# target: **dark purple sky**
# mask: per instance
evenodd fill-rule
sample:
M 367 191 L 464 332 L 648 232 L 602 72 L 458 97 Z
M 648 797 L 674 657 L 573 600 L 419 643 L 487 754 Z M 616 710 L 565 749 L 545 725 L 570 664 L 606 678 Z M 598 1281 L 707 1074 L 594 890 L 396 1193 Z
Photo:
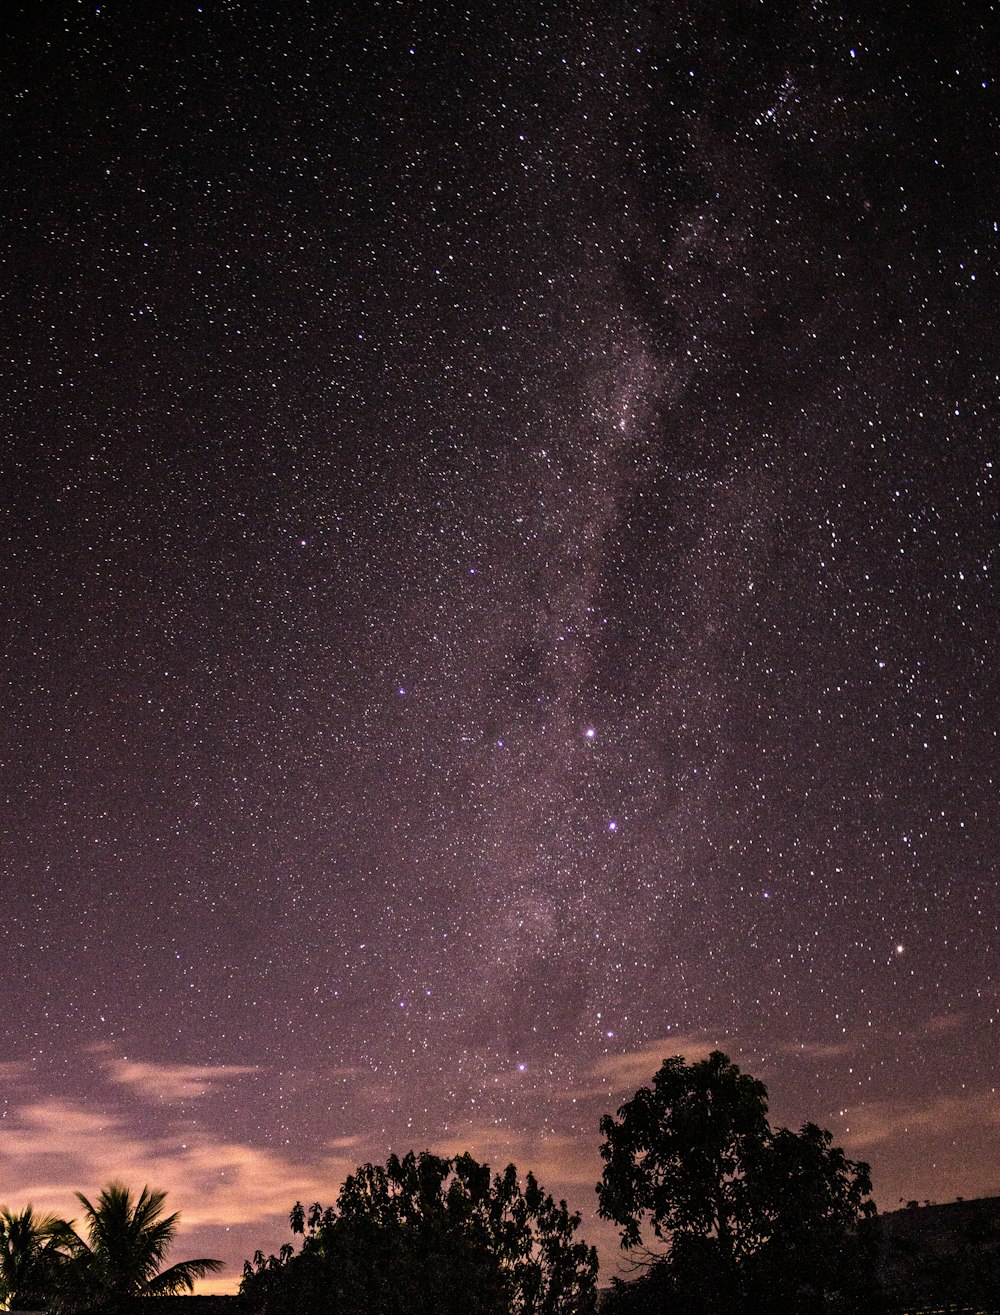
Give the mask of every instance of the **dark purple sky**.
M 599 1119 L 650 1078 L 663 1056 L 721 1046 L 769 1085 L 776 1121 L 821 1123 L 873 1169 L 878 1203 L 998 1192 L 997 1009 L 997 229 L 1000 224 L 995 5 L 751 3 L 461 5 L 436 3 L 132 3 L 15 5 L 3 67 L 3 679 L 0 804 L 3 1200 L 61 1209 L 114 1176 L 167 1188 L 192 1230 L 184 1249 L 233 1261 L 280 1244 L 295 1198 L 333 1200 L 342 1175 L 361 1160 L 426 1146 L 516 1162 L 591 1215 Z

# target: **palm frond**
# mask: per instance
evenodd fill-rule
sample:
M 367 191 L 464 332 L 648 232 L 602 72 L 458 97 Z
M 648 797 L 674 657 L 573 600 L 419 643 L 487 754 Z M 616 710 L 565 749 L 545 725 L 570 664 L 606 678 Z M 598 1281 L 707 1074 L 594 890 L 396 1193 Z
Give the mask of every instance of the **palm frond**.
M 222 1261 L 204 1258 L 177 1263 L 159 1274 L 148 1283 L 146 1290 L 147 1296 L 175 1295 L 181 1292 L 189 1292 L 193 1290 L 195 1280 L 217 1271 L 224 1267 Z

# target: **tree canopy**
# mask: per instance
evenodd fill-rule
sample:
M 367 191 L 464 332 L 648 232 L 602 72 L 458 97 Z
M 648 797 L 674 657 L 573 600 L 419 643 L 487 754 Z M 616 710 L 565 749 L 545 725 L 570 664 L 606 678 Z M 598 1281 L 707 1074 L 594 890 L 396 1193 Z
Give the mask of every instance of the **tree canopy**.
M 498 1175 L 466 1154 L 452 1159 L 411 1152 L 401 1159 L 391 1155 L 384 1165 L 365 1164 L 345 1181 L 335 1207 L 293 1208 L 291 1230 L 304 1238 L 299 1252 L 289 1244 L 276 1256 L 257 1255 L 246 1267 L 241 1291 L 262 1306 L 267 1315 L 284 1315 L 308 1306 L 311 1312 L 345 1315 L 508 1315 L 586 1315 L 595 1308 L 597 1260 L 594 1250 L 575 1238 L 580 1218 L 544 1192 L 529 1172 L 522 1187 L 513 1164 Z
M 688 1065 L 680 1056 L 665 1060 L 652 1082 L 601 1124 L 604 1171 L 598 1189 L 600 1215 L 620 1226 L 622 1247 L 634 1254 L 643 1249 L 650 1266 L 642 1280 L 616 1289 L 616 1300 L 620 1311 L 671 1308 L 693 1312 L 759 1312 L 781 1310 L 791 1315 L 838 1310 L 864 1310 L 874 1288 L 870 1243 L 859 1224 L 874 1211 L 868 1165 L 848 1160 L 829 1134 L 810 1123 L 797 1132 L 770 1127 L 765 1084 L 741 1072 L 722 1052 L 713 1052 L 708 1058 Z

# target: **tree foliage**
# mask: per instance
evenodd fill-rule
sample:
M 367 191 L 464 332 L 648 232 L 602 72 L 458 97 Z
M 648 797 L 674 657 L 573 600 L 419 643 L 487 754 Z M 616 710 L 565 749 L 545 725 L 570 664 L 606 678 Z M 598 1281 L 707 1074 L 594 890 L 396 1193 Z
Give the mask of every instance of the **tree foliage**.
M 314 1205 L 308 1213 L 298 1204 L 291 1213 L 292 1230 L 304 1238 L 299 1252 L 286 1245 L 276 1257 L 259 1254 L 245 1268 L 241 1291 L 263 1307 L 267 1315 L 284 1315 L 308 1306 L 311 1311 L 341 1315 L 450 1315 L 585 1315 L 595 1309 L 596 1253 L 574 1237 L 580 1218 L 543 1191 L 530 1173 L 522 1186 L 513 1164 L 498 1175 L 466 1154 L 450 1159 L 411 1152 L 402 1159 L 391 1155 L 385 1165 L 365 1164 L 344 1182 L 335 1208 Z
M 642 1088 L 619 1111 L 618 1120 L 609 1115 L 601 1119 L 600 1130 L 605 1140 L 600 1152 L 606 1164 L 598 1191 L 600 1215 L 620 1225 L 624 1249 L 641 1246 L 644 1225 L 662 1242 L 681 1236 L 715 1235 L 721 1251 L 736 1256 L 743 1250 L 749 1217 L 745 1168 L 758 1154 L 769 1132 L 765 1084 L 741 1073 L 721 1052 L 714 1052 L 708 1059 L 688 1066 L 681 1057 L 668 1058 L 654 1077 L 651 1088 Z
M 65 1250 L 73 1234 L 67 1223 L 53 1215 L 38 1215 L 30 1204 L 17 1213 L 5 1207 L 0 1208 L 0 1304 L 9 1309 L 42 1310 L 50 1303 L 69 1258 Z
M 71 1287 L 64 1304 L 70 1308 L 116 1312 L 133 1298 L 191 1292 L 195 1280 L 221 1268 L 221 1261 L 205 1258 L 180 1262 L 163 1269 L 164 1262 L 176 1236 L 178 1213 L 164 1215 L 165 1193 L 144 1187 L 136 1198 L 126 1186 L 114 1181 L 103 1189 L 94 1204 L 81 1193 L 76 1193 L 86 1220 L 86 1238 L 74 1233 L 71 1240 Z
M 18 1213 L 0 1208 L 0 1304 L 10 1309 L 47 1310 L 58 1315 L 99 1311 L 114 1315 L 136 1298 L 192 1291 L 194 1280 L 220 1268 L 222 1262 L 211 1259 L 183 1261 L 164 1269 L 164 1261 L 177 1232 L 178 1214 L 164 1215 L 165 1193 L 144 1187 L 136 1198 L 125 1185 L 113 1182 L 102 1190 L 95 1204 L 77 1192 L 86 1223 L 85 1237 L 72 1224 L 51 1215 L 37 1216 L 30 1205 Z
M 673 1309 L 694 1312 L 761 1312 L 779 1310 L 791 1314 L 864 1309 L 874 1288 L 871 1243 L 859 1224 L 874 1211 L 868 1166 L 848 1160 L 826 1132 L 809 1123 L 799 1132 L 770 1128 L 765 1084 L 745 1074 L 719 1051 L 690 1065 L 679 1056 L 665 1061 L 648 1088 L 643 1088 L 614 1115 L 602 1118 L 604 1172 L 598 1190 L 600 1215 L 619 1225 L 623 1248 L 634 1253 L 643 1247 L 652 1267 L 638 1283 L 619 1286 L 614 1300 L 620 1311 Z

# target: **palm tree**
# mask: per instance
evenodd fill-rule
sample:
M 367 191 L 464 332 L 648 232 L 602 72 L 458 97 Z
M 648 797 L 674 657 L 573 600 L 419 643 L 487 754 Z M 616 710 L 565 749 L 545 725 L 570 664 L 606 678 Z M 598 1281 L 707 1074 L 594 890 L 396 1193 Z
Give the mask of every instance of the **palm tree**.
M 0 1208 L 0 1304 L 8 1309 L 31 1310 L 44 1309 L 53 1298 L 60 1273 L 69 1261 L 67 1250 L 75 1239 L 71 1226 L 54 1215 L 38 1215 L 30 1204 L 17 1214 L 6 1207 Z
M 131 1298 L 191 1292 L 195 1280 L 222 1267 L 222 1262 L 214 1259 L 184 1260 L 165 1269 L 161 1267 L 175 1237 L 178 1214 L 163 1215 L 165 1192 L 143 1188 L 137 1199 L 125 1185 L 114 1181 L 103 1189 L 93 1205 L 81 1192 L 76 1195 L 83 1208 L 87 1231 L 87 1241 L 76 1234 L 74 1245 L 76 1276 L 79 1283 L 77 1304 L 105 1311 L 119 1311 Z

